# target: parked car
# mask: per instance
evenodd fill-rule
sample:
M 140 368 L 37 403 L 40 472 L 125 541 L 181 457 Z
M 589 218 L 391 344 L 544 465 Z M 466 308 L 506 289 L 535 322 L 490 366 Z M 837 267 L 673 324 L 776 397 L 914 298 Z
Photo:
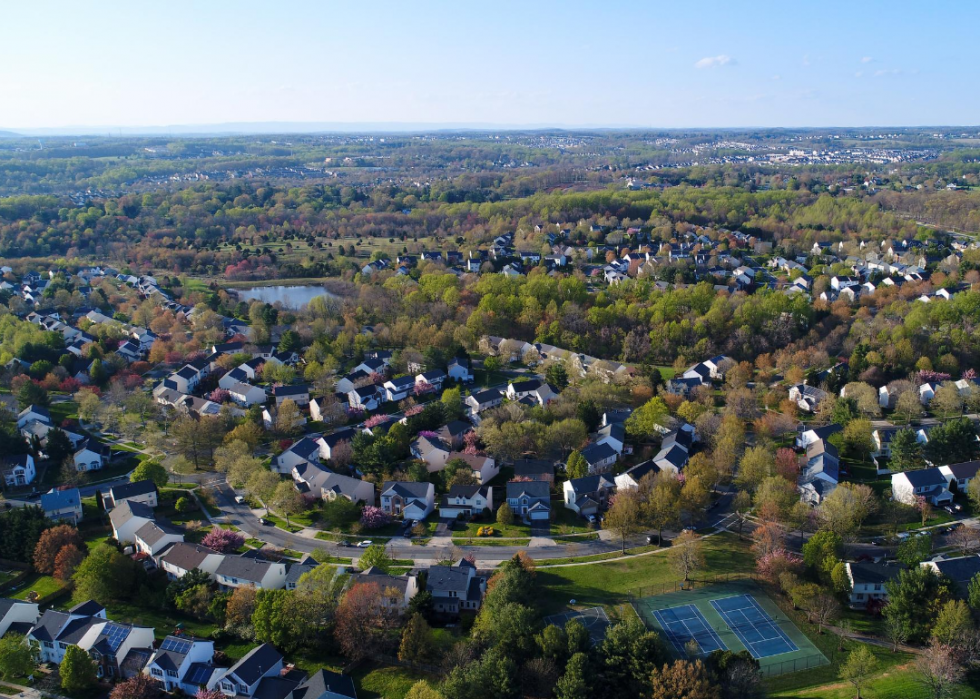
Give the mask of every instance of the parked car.
M 238 504 L 245 504 L 245 500 L 243 496 L 239 495 L 235 497 L 235 502 Z
M 646 536 L 646 543 L 649 545 L 659 544 L 659 536 L 655 534 Z
M 365 541 L 358 542 L 355 547 L 362 548 L 366 548 L 371 546 L 373 542 L 370 540 L 363 540 Z
M 337 544 L 341 547 L 350 547 L 352 546 L 351 542 L 350 542 L 346 540 L 342 540 Z

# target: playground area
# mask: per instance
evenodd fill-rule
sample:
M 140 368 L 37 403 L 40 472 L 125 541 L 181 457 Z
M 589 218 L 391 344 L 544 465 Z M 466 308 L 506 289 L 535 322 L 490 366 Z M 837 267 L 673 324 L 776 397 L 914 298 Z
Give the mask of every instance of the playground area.
M 697 589 L 673 591 L 632 600 L 633 607 L 646 626 L 661 633 L 680 658 L 690 654 L 707 655 L 717 650 L 746 651 L 759 662 L 763 673 L 767 676 L 784 674 L 828 664 L 828 660 L 752 579 L 714 583 Z

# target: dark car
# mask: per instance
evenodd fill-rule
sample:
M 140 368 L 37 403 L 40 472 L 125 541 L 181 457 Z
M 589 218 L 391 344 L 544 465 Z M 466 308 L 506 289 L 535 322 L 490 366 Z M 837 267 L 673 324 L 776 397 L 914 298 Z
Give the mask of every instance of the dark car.
M 260 523 L 264 526 L 273 526 L 273 522 L 271 520 L 264 518 L 260 518 Z
M 349 541 L 345 540 L 340 540 L 342 541 L 338 542 L 338 546 L 343 547 L 351 547 L 351 543 Z
M 659 544 L 659 536 L 655 534 L 646 536 L 646 543 L 649 545 Z

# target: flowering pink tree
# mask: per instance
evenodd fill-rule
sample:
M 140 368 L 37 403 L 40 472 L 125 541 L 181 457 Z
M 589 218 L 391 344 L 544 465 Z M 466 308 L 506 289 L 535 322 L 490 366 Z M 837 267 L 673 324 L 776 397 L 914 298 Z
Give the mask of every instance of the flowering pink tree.
M 387 415 L 379 414 L 371 417 L 367 419 L 364 423 L 364 427 L 368 429 L 372 429 L 375 427 L 385 424 L 388 419 Z
M 917 375 L 922 383 L 941 383 L 951 379 L 951 375 L 947 373 L 930 370 L 920 370 Z
M 464 437 L 464 445 L 463 453 L 470 455 L 480 455 L 481 452 L 478 446 L 479 442 L 479 437 L 475 431 L 470 431 Z
M 978 375 L 975 369 L 970 368 L 963 372 L 961 378 L 965 380 L 976 380 Z
M 425 394 L 433 390 L 433 386 L 429 383 L 424 381 L 415 384 L 414 391 L 415 395 L 418 396 Z
M 218 527 L 214 527 L 202 540 L 201 544 L 220 553 L 230 553 L 235 551 L 244 544 L 245 538 L 240 533 Z
M 438 438 L 438 434 L 436 432 L 429 430 L 422 430 L 418 432 L 418 437 L 425 437 L 428 439 L 433 439 Z
M 224 694 L 217 689 L 207 689 L 203 687 L 198 689 L 194 699 L 224 699 Z
M 362 515 L 360 521 L 361 525 L 366 529 L 376 529 L 390 524 L 392 520 L 391 516 L 386 512 L 380 508 L 373 506 L 365 506 L 362 511 Z
M 222 403 L 227 402 L 230 398 L 230 393 L 228 390 L 221 388 L 217 388 L 209 393 L 207 396 L 208 399 L 216 403 Z
M 377 372 L 371 372 L 368 377 L 371 384 L 378 385 L 384 383 L 385 379 L 384 375 Z
M 420 405 L 415 405 L 406 409 L 404 412 L 405 417 L 411 417 L 415 415 L 419 414 L 424 410 L 424 406 Z
M 791 572 L 799 574 L 802 569 L 802 560 L 790 552 L 780 548 L 769 552 L 760 557 L 757 561 L 757 569 L 760 575 L 770 582 L 774 582 L 778 581 L 780 575 L 784 572 Z

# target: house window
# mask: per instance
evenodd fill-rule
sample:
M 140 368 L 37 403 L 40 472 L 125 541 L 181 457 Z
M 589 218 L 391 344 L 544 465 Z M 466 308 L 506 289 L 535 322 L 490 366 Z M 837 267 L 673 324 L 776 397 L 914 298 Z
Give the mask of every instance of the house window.
M 45 642 L 42 642 L 44 647 L 47 648 L 53 648 L 54 646 L 55 645 L 51 642 L 43 641 Z
M 167 670 L 167 676 L 172 677 L 177 677 L 177 672 L 172 670 Z
M 856 595 L 856 599 L 858 600 L 862 600 L 864 599 L 864 595 L 863 593 L 859 593 Z
M 151 674 L 156 677 L 162 677 L 163 675 L 162 671 L 158 668 L 154 668 L 151 670 Z
M 241 684 L 239 686 L 239 692 L 242 694 L 247 694 L 249 688 L 245 685 Z

